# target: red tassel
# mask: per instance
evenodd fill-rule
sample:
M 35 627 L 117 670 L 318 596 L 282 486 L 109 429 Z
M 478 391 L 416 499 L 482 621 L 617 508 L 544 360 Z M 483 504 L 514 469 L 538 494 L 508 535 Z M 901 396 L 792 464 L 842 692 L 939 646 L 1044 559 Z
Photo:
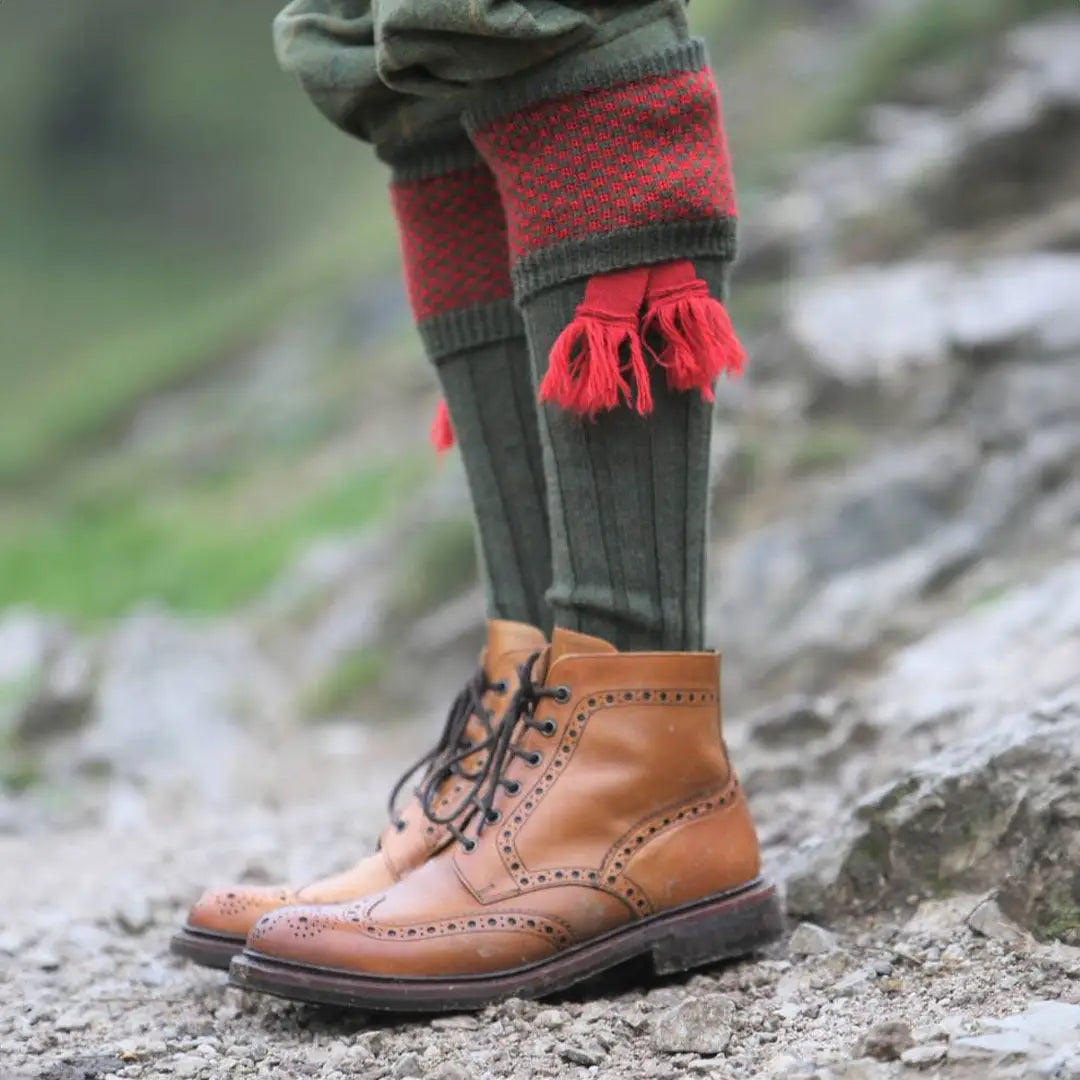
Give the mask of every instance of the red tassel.
M 669 388 L 678 391 L 698 390 L 706 401 L 714 401 L 713 383 L 722 375 L 737 376 L 744 370 L 746 357 L 725 307 L 710 295 L 706 283 L 698 278 L 690 261 L 680 261 L 651 268 L 647 290 L 647 309 L 643 324 L 645 333 L 654 332 L 663 342 L 660 353 L 653 352 L 654 360 L 666 369 Z
M 430 430 L 430 440 L 435 450 L 440 453 L 445 453 L 453 447 L 455 442 L 455 436 L 448 407 L 444 399 L 439 401 Z
M 652 411 L 653 401 L 640 330 L 640 314 L 649 278 L 648 267 L 594 276 L 589 280 L 583 301 L 579 306 L 572 321 L 559 337 L 551 351 L 548 370 L 541 384 L 539 395 L 541 401 L 551 402 L 580 415 L 589 417 L 616 408 L 623 400 L 643 416 Z

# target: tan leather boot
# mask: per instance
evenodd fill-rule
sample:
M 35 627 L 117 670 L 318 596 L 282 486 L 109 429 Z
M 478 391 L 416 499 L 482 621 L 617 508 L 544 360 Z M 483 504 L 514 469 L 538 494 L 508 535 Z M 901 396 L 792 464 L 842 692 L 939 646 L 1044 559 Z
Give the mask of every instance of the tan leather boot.
M 347 870 L 297 889 L 281 886 L 231 886 L 205 892 L 189 911 L 185 926 L 172 938 L 172 951 L 205 966 L 227 969 L 233 956 L 242 950 L 247 934 L 261 916 L 284 905 L 335 903 L 354 900 L 390 887 L 452 841 L 457 830 L 453 820 L 473 808 L 460 805 L 463 793 L 473 784 L 475 774 L 484 767 L 495 728 L 517 690 L 519 668 L 547 644 L 542 632 L 528 625 L 492 619 L 488 625 L 487 643 L 478 672 L 453 703 L 439 742 L 397 783 L 390 798 L 390 823 L 380 837 L 376 851 Z M 419 770 L 426 769 L 425 778 L 399 814 L 394 809 L 398 793 Z M 428 813 L 422 804 L 427 793 Z
M 751 951 L 778 936 L 783 924 L 773 888 L 761 880 L 758 842 L 742 790 L 728 760 L 719 717 L 719 658 L 715 654 L 619 653 L 601 640 L 557 629 L 550 652 L 524 678 L 478 784 L 480 805 L 456 827 L 457 840 L 396 886 L 355 904 L 285 908 L 259 920 L 231 970 L 234 984 L 292 998 L 372 1009 L 432 1011 L 474 1009 L 511 996 L 529 998 L 555 992 L 631 958 L 648 955 L 657 973 L 681 971 Z

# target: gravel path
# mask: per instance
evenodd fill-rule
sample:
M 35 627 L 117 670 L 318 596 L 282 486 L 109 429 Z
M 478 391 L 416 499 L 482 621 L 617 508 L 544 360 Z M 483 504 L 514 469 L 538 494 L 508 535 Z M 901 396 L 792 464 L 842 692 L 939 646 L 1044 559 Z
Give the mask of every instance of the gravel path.
M 1033 948 L 1007 923 L 981 918 L 981 934 L 966 924 L 975 900 L 924 904 L 913 918 L 848 921 L 829 932 L 807 925 L 765 957 L 649 987 L 640 972 L 626 971 L 565 999 L 537 1004 L 512 1001 L 479 1014 L 400 1024 L 337 1011 L 281 1003 L 228 988 L 223 978 L 168 955 L 167 942 L 196 886 L 232 873 L 261 880 L 284 872 L 299 877 L 350 857 L 383 818 L 377 797 L 407 744 L 424 736 L 416 727 L 397 731 L 384 758 L 356 731 L 299 738 L 273 754 L 291 765 L 286 778 L 261 761 L 274 787 L 260 803 L 228 814 L 197 807 L 110 805 L 103 826 L 0 839 L 0 926 L 0 1077 L 42 1080 L 108 1080 L 112 1078 L 427 1078 L 450 1080 L 514 1077 L 742 1077 L 843 1078 L 912 1075 L 918 1068 L 947 1077 L 1080 1076 L 1080 1061 L 1049 1041 L 1005 1057 L 965 1043 L 962 1036 L 991 1030 L 981 1019 L 1020 1013 L 1029 1001 L 1055 999 L 1067 1011 L 1054 1015 L 1054 1038 L 1061 1047 L 1080 1046 L 1080 950 Z M 325 781 L 329 801 L 311 797 L 316 780 Z M 1040 1073 L 1055 1053 L 1064 1064 Z M 273 806 L 288 801 L 287 816 Z

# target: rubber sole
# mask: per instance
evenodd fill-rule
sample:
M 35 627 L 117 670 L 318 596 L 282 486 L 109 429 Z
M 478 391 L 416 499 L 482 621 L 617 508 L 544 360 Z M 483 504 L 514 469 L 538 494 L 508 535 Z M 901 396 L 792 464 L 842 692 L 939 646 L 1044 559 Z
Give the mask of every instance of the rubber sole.
M 170 951 L 201 966 L 221 970 L 228 971 L 233 958 L 242 953 L 245 945 L 245 937 L 219 934 L 186 926 L 173 936 L 170 942 Z
M 230 965 L 230 981 L 233 985 L 293 1000 L 376 1011 L 437 1013 L 476 1010 L 512 997 L 533 999 L 564 991 L 578 983 L 636 958 L 648 956 L 655 975 L 676 974 L 749 954 L 776 940 L 783 932 L 783 918 L 774 887 L 757 880 L 743 887 L 621 927 L 536 964 L 494 974 L 432 978 L 375 976 L 299 964 L 246 950 Z

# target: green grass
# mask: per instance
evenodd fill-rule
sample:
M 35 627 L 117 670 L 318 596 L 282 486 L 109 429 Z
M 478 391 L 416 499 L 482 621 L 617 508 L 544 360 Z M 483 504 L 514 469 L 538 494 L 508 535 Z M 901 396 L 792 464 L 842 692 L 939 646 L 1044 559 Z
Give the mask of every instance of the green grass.
M 154 299 L 142 298 L 120 329 L 58 354 L 54 361 L 5 371 L 4 422 L 0 427 L 0 485 L 16 483 L 59 459 L 84 440 L 101 433 L 130 410 L 133 404 L 178 381 L 195 376 L 258 340 L 288 309 L 300 310 L 325 291 L 339 291 L 350 272 L 369 273 L 389 258 L 392 236 L 374 219 L 350 232 L 322 230 L 316 239 L 267 268 L 223 285 L 178 309 L 168 302 L 169 279 L 156 281 Z M 140 295 L 127 289 L 125 281 L 139 279 L 138 264 L 134 264 L 111 287 L 113 294 Z M 99 290 L 88 303 L 102 301 Z
M 310 719 L 321 719 L 341 714 L 353 707 L 383 678 L 386 668 L 386 657 L 377 650 L 371 649 L 361 649 L 348 654 L 326 678 L 311 689 L 303 703 L 303 711 Z
M 463 517 L 433 523 L 415 537 L 403 553 L 400 573 L 395 587 L 394 604 L 395 615 L 406 618 L 414 618 L 461 594 L 475 580 L 477 575 L 474 528 L 471 518 Z
M 249 515 L 231 510 L 228 485 L 211 494 L 176 493 L 154 500 L 152 493 L 103 494 L 53 510 L 36 520 L 8 522 L 0 528 L 0 606 L 25 603 L 90 619 L 114 616 L 147 599 L 156 599 L 182 612 L 211 613 L 229 610 L 260 593 L 309 540 L 322 534 L 360 529 L 387 514 L 401 497 L 414 490 L 427 468 L 420 462 L 375 464 L 271 513 Z
M 839 468 L 857 459 L 862 451 L 865 443 L 865 436 L 853 426 L 828 424 L 816 426 L 807 430 L 792 455 L 791 468 L 796 474 L 803 475 Z

